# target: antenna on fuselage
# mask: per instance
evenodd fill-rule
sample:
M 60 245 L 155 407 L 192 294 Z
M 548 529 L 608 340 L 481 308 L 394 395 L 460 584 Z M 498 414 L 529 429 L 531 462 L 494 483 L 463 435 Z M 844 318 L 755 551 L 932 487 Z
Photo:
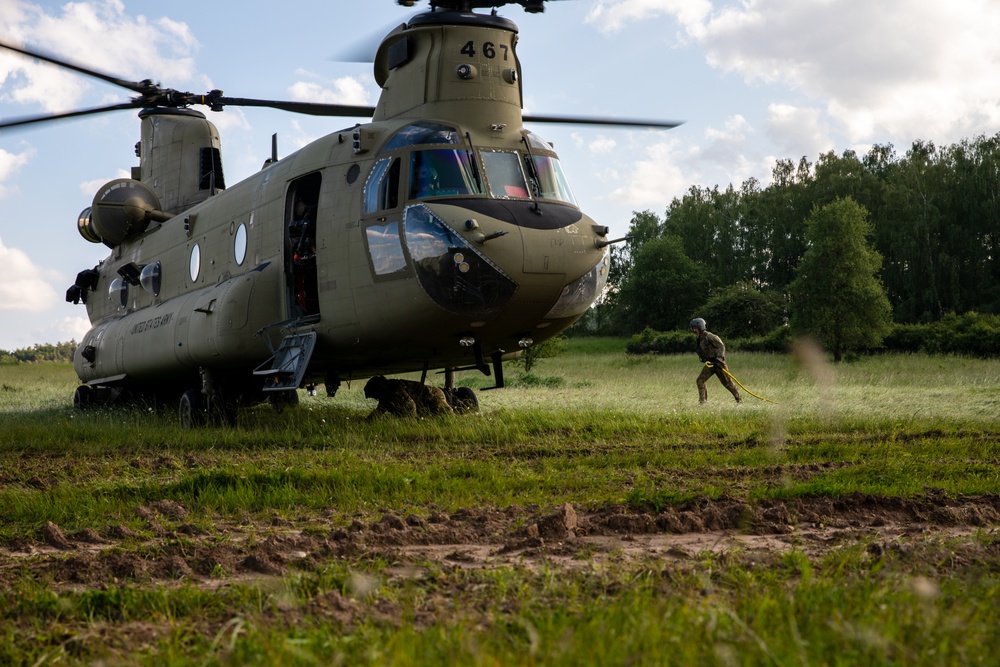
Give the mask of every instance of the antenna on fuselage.
M 269 158 L 263 163 L 262 168 L 263 169 L 270 165 L 275 163 L 278 161 L 277 138 L 277 133 L 273 133 L 271 139 L 271 154 Z

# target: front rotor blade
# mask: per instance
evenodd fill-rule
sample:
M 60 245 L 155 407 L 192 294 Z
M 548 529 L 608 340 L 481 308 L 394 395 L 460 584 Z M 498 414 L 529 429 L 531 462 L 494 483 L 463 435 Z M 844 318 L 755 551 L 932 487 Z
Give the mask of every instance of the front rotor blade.
M 288 101 L 254 99 L 249 98 L 219 97 L 215 101 L 223 105 L 231 105 L 253 107 L 264 107 L 317 116 L 329 116 L 371 118 L 375 111 L 375 107 L 315 103 Z
M 146 93 L 150 87 L 149 82 L 134 82 L 125 80 L 56 58 L 37 52 L 28 50 L 0 41 L 0 47 L 40 60 L 122 87 L 138 93 Z
M 523 115 L 522 122 L 551 123 L 593 125 L 671 129 L 681 125 L 686 121 L 666 121 L 631 119 L 603 118 L 578 117 L 568 116 L 562 117 L 550 116 Z
M 113 105 L 49 115 L 34 116 L 17 118 L 6 121 L 0 121 L 0 129 L 7 129 L 37 123 L 101 113 L 109 111 L 132 109 L 136 108 L 136 105 L 132 103 L 121 103 Z

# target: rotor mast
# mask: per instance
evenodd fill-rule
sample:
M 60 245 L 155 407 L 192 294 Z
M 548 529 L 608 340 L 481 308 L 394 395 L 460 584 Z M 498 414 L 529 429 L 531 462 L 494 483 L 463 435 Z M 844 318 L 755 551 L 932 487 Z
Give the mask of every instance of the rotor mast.
M 520 64 L 516 55 L 517 27 L 511 20 L 496 16 L 447 11 L 417 15 L 407 24 L 396 29 L 384 39 L 376 55 L 374 73 L 382 92 L 374 116 L 375 121 L 402 116 L 448 118 L 455 117 L 481 119 L 481 130 L 506 127 L 519 132 L 521 125 L 522 92 L 520 81 Z

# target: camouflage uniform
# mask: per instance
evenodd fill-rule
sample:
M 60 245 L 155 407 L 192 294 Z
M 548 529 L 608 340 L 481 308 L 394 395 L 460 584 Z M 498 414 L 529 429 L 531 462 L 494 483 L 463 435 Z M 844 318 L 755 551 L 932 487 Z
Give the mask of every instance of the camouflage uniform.
M 385 414 L 389 414 L 402 417 L 426 416 L 440 414 L 453 414 L 453 409 L 449 404 L 443 391 L 439 388 L 409 380 L 387 379 L 383 376 L 375 376 L 369 380 L 365 387 L 365 398 L 376 398 L 379 402 L 367 419 L 373 419 Z
M 718 377 L 723 386 L 732 393 L 738 403 L 742 403 L 742 397 L 731 377 L 724 371 L 729 369 L 725 361 L 725 346 L 722 340 L 716 335 L 703 329 L 698 332 L 697 350 L 701 362 L 712 361 L 712 367 L 704 366 L 696 381 L 699 394 L 699 403 L 705 403 L 708 399 L 706 384 L 707 380 L 714 375 Z

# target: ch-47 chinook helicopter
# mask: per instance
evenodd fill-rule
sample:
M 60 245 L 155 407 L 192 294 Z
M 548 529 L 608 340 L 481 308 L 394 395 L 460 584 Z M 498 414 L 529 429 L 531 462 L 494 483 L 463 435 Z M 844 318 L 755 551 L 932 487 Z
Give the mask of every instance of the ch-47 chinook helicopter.
M 608 230 L 579 210 L 552 146 L 523 126 L 527 122 L 561 122 L 670 128 L 678 123 L 522 115 L 521 66 L 516 54 L 518 27 L 508 18 L 473 10 L 518 3 L 531 13 L 543 11 L 543 0 L 430 1 L 430 11 L 415 15 L 381 40 L 373 68 L 382 92 L 375 108 L 228 97 L 217 89 L 203 95 L 162 88 L 151 81 L 130 82 L 8 44 L 0 46 L 137 92 L 130 101 L 103 107 L 0 122 L 0 129 L 121 109 L 140 109 L 141 130 L 132 177 L 106 183 L 79 217 L 78 230 L 86 241 L 108 245 L 111 254 L 95 267 L 80 271 L 66 300 L 85 304 L 92 325 L 75 352 L 74 365 L 81 381 L 73 400 L 80 409 L 124 395 L 178 401 L 181 424 L 198 425 L 212 413 L 234 420 L 237 407 L 268 399 L 277 404 L 297 400 L 297 388 L 324 383 L 331 397 L 342 381 L 417 371 L 444 370 L 445 388 L 460 404 L 477 405 L 474 392 L 454 385 L 456 371 L 478 370 L 503 387 L 503 361 L 565 330 L 588 309 L 603 287 L 608 267 Z M 268 107 L 314 115 L 372 119 L 332 133 L 279 160 L 276 145 L 260 172 L 228 188 L 223 175 L 218 130 L 194 104 L 218 111 L 229 105 Z

